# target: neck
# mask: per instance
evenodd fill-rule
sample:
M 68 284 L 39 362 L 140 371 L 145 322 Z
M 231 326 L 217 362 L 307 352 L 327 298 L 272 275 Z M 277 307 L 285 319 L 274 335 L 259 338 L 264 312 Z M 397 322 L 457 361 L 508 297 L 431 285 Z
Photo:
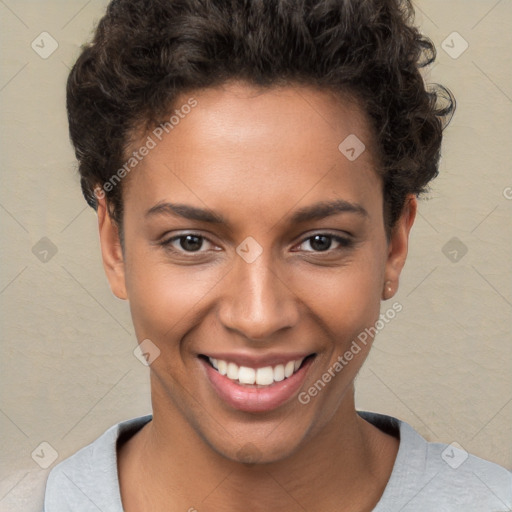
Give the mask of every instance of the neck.
M 348 393 L 336 413 L 321 431 L 284 460 L 262 464 L 243 464 L 226 458 L 214 451 L 175 408 L 163 400 L 153 400 L 153 419 L 122 448 L 119 459 L 121 489 L 126 512 L 149 509 L 157 511 L 173 509 L 206 511 L 213 510 L 221 512 L 238 509 L 295 511 L 302 508 L 306 510 L 371 511 L 381 496 L 391 472 L 398 448 L 398 440 L 382 432 L 361 418 L 355 411 L 353 391 Z M 128 485 L 130 480 L 138 482 L 137 495 L 133 485 Z

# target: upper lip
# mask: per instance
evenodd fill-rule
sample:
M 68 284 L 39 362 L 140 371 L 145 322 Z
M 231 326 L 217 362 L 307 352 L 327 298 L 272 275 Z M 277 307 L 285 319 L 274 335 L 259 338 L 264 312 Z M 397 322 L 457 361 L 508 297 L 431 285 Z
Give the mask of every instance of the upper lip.
M 269 366 L 276 366 L 280 364 L 285 364 L 290 361 L 294 361 L 303 359 L 313 354 L 313 352 L 292 352 L 288 353 L 281 353 L 267 354 L 258 356 L 249 354 L 237 353 L 207 353 L 200 354 L 207 357 L 228 362 L 233 362 L 238 366 L 242 366 L 252 368 L 261 368 Z

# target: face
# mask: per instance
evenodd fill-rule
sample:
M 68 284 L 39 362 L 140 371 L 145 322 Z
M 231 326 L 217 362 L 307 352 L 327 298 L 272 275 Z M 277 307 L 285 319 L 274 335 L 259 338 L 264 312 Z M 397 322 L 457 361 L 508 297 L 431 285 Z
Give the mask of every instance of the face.
M 383 217 L 382 181 L 377 174 L 373 153 L 374 141 L 365 116 L 353 103 L 307 87 L 290 87 L 261 91 L 238 82 L 184 96 L 177 109 L 193 96 L 197 102 L 168 133 L 162 130 L 143 135 L 135 150 L 152 139 L 155 144 L 138 163 L 124 185 L 124 253 L 120 250 L 117 234 L 102 200 L 98 209 L 103 258 L 111 288 L 118 297 L 128 299 L 138 340 L 150 340 L 161 353 L 150 365 L 154 417 L 178 417 L 182 424 L 218 453 L 235 460 L 245 460 L 256 452 L 260 461 L 276 461 L 291 454 L 317 435 L 352 402 L 353 381 L 371 346 L 370 338 L 348 362 L 346 357 L 341 371 L 337 364 L 360 334 L 377 322 L 386 282 L 395 290 L 407 250 L 407 237 L 414 217 L 415 203 L 412 198 L 388 240 Z M 340 152 L 339 144 L 354 134 L 367 148 L 354 160 L 360 146 Z

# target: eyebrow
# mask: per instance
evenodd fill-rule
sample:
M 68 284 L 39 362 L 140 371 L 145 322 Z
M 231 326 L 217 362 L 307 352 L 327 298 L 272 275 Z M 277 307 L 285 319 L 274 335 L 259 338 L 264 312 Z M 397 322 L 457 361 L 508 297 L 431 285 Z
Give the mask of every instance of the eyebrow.
M 339 199 L 332 201 L 323 201 L 301 208 L 293 213 L 289 221 L 290 224 L 298 224 L 310 221 L 317 220 L 342 213 L 354 213 L 364 217 L 368 217 L 368 212 L 359 204 Z M 224 216 L 217 212 L 185 204 L 165 202 L 157 204 L 148 210 L 145 215 L 146 218 L 158 215 L 167 215 L 178 216 L 187 219 L 222 225 L 229 226 L 229 222 Z

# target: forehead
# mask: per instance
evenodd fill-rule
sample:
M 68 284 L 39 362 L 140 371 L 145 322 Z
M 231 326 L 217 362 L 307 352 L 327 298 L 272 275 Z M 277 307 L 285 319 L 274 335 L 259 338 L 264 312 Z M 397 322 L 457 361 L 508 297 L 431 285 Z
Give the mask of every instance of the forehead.
M 366 114 L 355 98 L 348 93 L 333 94 L 330 90 L 296 85 L 264 88 L 240 82 L 229 82 L 220 86 L 182 95 L 175 100 L 174 110 L 182 110 L 192 97 L 198 104 L 186 116 L 187 122 L 180 121 L 180 125 L 172 128 L 173 133 L 192 139 L 197 134 L 229 149 L 244 145 L 248 149 L 258 150 L 259 142 L 261 150 L 273 150 L 282 155 L 292 157 L 291 153 L 284 153 L 288 146 L 305 139 L 310 142 L 306 146 L 296 147 L 294 153 L 299 155 L 305 151 L 313 153 L 317 150 L 337 148 L 342 135 L 355 135 L 364 140 L 368 148 L 373 146 L 373 135 Z
M 268 206 L 291 206 L 307 195 L 313 200 L 338 198 L 342 191 L 344 200 L 360 201 L 360 196 L 381 182 L 375 172 L 373 135 L 365 114 L 350 96 L 339 97 L 328 91 L 300 86 L 261 89 L 241 83 L 229 83 L 220 87 L 207 89 L 184 95 L 175 102 L 173 123 L 145 134 L 140 140 L 139 145 L 151 138 L 155 145 L 141 161 L 131 175 L 124 200 L 136 202 L 139 207 L 152 207 L 156 201 L 175 199 L 218 207 L 231 205 L 261 210 Z M 190 104 L 191 97 L 196 104 L 193 108 L 181 108 Z M 354 160 L 354 150 L 358 154 L 364 146 L 364 151 Z M 283 203 L 284 195 L 290 198 Z

